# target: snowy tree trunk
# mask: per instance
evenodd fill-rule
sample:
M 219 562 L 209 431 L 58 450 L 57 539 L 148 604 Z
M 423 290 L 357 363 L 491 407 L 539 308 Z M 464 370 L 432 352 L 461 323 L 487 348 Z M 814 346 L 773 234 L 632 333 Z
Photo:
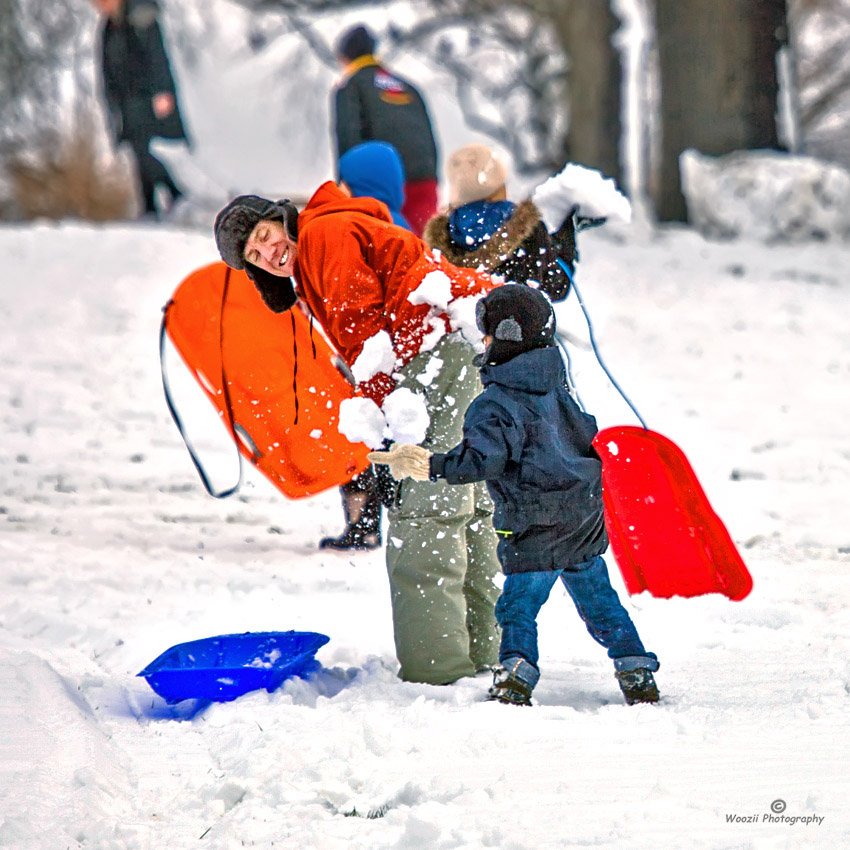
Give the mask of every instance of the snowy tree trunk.
M 706 155 L 723 155 L 737 150 L 779 147 L 776 118 L 778 93 L 776 54 L 785 33 L 786 9 L 784 0 L 717 0 L 709 4 L 701 0 L 656 0 L 656 18 L 661 90 L 661 154 L 659 186 L 654 201 L 660 220 L 686 220 L 686 207 L 680 184 L 679 157 L 684 149 L 693 148 Z
M 620 23 L 612 12 L 608 0 L 562 0 L 550 4 L 549 14 L 558 37 L 569 59 L 569 125 L 566 141 L 566 155 L 571 160 L 600 170 L 623 186 L 620 149 L 622 133 L 621 110 L 622 73 L 619 53 L 611 41 Z

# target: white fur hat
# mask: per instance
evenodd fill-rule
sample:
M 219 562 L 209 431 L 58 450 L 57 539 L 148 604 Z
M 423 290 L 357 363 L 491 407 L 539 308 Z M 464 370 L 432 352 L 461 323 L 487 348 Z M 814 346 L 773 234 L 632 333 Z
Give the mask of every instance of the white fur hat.
M 488 146 L 476 143 L 465 146 L 453 152 L 449 158 L 446 171 L 449 188 L 449 204 L 454 207 L 488 198 L 505 185 L 507 178 L 507 171 L 504 165 Z

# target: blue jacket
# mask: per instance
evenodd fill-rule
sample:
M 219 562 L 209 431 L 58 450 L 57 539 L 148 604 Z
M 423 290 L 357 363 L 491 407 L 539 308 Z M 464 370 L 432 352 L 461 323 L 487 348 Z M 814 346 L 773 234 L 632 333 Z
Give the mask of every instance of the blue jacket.
M 466 410 L 463 442 L 445 454 L 433 454 L 431 461 L 432 479 L 444 478 L 453 485 L 485 480 L 495 504 L 494 526 L 500 537 L 499 556 L 504 573 L 572 568 L 602 553 L 607 547 L 602 494 L 601 462 L 591 443 L 597 432 L 595 418 L 581 411 L 566 389 L 564 365 L 557 347 L 530 350 L 500 365 L 482 367 L 481 376 L 485 389 Z
M 409 230 L 411 227 L 400 211 L 404 201 L 404 169 L 398 152 L 391 144 L 378 141 L 370 141 L 358 145 L 350 149 L 340 157 L 338 166 L 340 179 L 346 183 L 354 197 L 372 197 L 386 204 L 394 223 Z

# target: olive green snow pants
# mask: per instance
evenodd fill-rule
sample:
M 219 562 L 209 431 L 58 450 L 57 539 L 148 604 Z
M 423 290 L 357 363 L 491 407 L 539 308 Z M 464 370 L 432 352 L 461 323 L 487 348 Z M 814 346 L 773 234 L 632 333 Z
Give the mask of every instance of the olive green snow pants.
M 446 684 L 498 662 L 499 634 L 494 609 L 499 590 L 492 580 L 499 571 L 496 549 L 497 539 L 492 524 L 492 504 L 484 484 L 453 485 L 404 479 L 397 507 L 389 512 L 389 529 L 386 551 L 397 657 L 401 666 L 398 676 L 407 681 Z M 420 354 L 402 369 L 400 385 L 424 395 L 431 420 L 423 446 L 434 451 L 447 451 L 461 441 L 463 419 L 467 406 L 482 389 L 477 368 L 470 363 L 475 351 L 457 333 L 443 338 L 432 351 Z

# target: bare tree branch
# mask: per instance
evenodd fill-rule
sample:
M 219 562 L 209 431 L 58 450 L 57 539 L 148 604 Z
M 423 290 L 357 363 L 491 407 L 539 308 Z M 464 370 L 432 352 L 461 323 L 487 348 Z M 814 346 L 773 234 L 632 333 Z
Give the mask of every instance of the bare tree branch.
M 436 74 L 450 79 L 468 126 L 511 151 L 518 172 L 523 173 L 560 166 L 564 132 L 566 62 L 543 10 L 549 5 L 541 0 L 433 0 L 421 6 L 421 13 L 413 22 L 403 25 L 389 23 L 380 35 L 384 49 L 381 56 L 390 64 L 400 53 L 411 52 L 433 65 Z M 284 34 L 297 33 L 314 55 L 330 68 L 336 66 L 333 47 L 312 23 L 318 13 L 343 8 L 350 10 L 392 6 L 390 0 L 302 0 L 235 0 L 241 5 L 256 12 L 283 15 L 277 26 L 258 28 L 252 38 L 252 50 L 263 50 Z

